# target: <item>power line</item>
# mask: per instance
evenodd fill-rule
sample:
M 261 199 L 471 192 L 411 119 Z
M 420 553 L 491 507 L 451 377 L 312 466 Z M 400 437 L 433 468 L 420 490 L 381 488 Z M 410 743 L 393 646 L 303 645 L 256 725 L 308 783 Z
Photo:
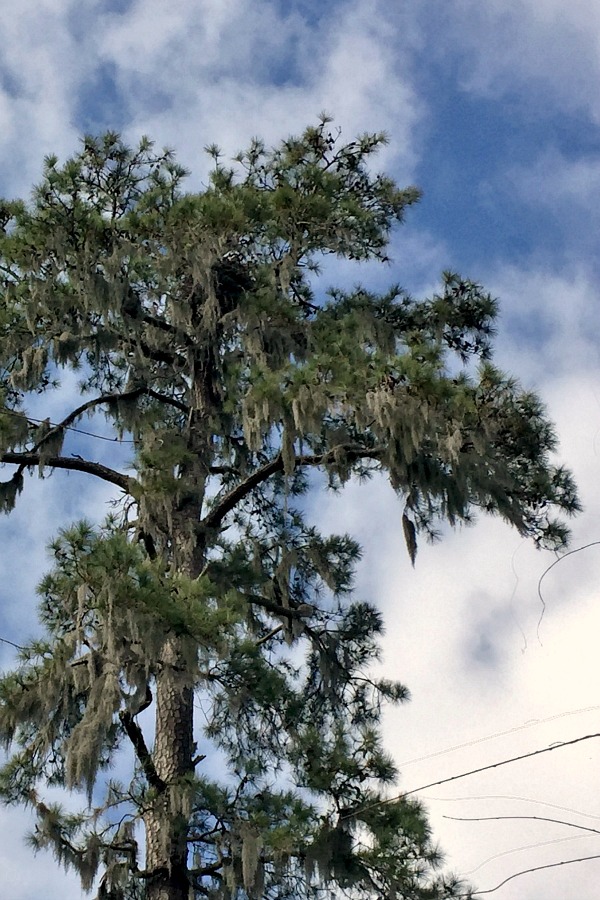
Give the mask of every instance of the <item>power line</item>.
M 474 868 L 464 873 L 464 877 L 470 877 L 490 862 L 508 855 L 529 850 L 557 844 L 588 839 L 591 835 L 571 835 L 567 837 L 539 842 L 514 848 L 500 852 L 484 860 Z
M 513 795 L 482 795 L 480 796 L 472 796 L 447 798 L 437 797 L 426 797 L 427 801 L 446 802 L 453 802 L 478 801 L 494 799 L 526 802 L 545 806 L 565 812 L 569 812 L 579 816 L 597 820 L 600 820 L 600 815 L 589 814 L 576 809 L 555 804 L 547 801 Z
M 489 735 L 467 741 L 463 743 L 428 754 L 405 761 L 399 764 L 399 768 L 404 768 L 409 765 L 434 758 L 461 749 L 479 744 L 498 737 L 504 736 L 529 728 L 565 717 L 571 716 L 600 709 L 600 705 L 593 705 L 587 707 L 561 712 L 545 718 L 526 722 L 506 730 L 493 733 Z
M 91 432 L 72 426 L 68 426 L 53 422 L 46 419 L 41 419 L 28 415 L 24 417 L 30 422 L 38 424 L 45 424 L 51 428 L 59 428 L 64 431 L 70 431 L 113 443 L 135 443 L 135 439 L 127 439 L 116 437 L 110 437 Z M 3 414 L 11 415 L 23 419 L 23 415 L 15 411 L 4 408 L 0 412 Z
M 382 799 L 353 810 L 346 815 L 341 817 L 343 819 L 350 818 L 368 810 L 392 803 L 411 795 L 435 786 L 451 782 L 476 774 L 559 749 L 564 747 L 571 746 L 590 739 L 600 738 L 600 733 L 593 733 L 572 740 L 556 743 L 548 747 L 544 748 L 474 769 L 418 787 L 386 799 Z
M 444 815 L 443 818 L 456 821 L 490 821 L 513 820 L 530 820 L 541 821 L 559 824 L 600 835 L 600 830 L 590 827 L 548 817 L 536 816 L 505 815 L 497 816 L 473 817 L 462 817 L 448 816 Z
M 481 767 L 422 786 L 403 793 L 396 799 L 413 794 L 431 787 L 457 780 L 462 778 L 528 758 L 559 749 L 568 746 L 574 745 L 587 740 L 600 737 L 600 733 L 593 733 L 574 739 L 562 742 L 558 742 L 548 747 L 544 748 Z M 382 802 L 386 803 L 391 801 L 387 800 Z

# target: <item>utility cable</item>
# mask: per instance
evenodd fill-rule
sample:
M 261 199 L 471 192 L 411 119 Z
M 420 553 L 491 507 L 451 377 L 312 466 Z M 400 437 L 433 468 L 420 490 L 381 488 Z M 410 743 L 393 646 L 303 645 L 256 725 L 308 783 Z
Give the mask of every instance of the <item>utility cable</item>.
M 512 795 L 482 795 L 480 796 L 452 797 L 453 798 L 428 796 L 425 800 L 429 801 L 454 803 L 459 802 L 477 801 L 500 800 L 517 801 L 535 804 L 540 806 L 544 806 L 564 812 L 568 812 L 583 817 L 596 820 L 600 820 L 600 815 L 585 813 L 580 810 L 533 798 L 529 798 Z
M 403 769 L 407 766 L 419 762 L 424 761 L 461 749 L 479 744 L 495 738 L 507 735 L 561 718 L 580 714 L 586 712 L 596 711 L 600 709 L 600 705 L 593 705 L 586 707 L 562 712 L 540 719 L 532 720 L 505 730 L 497 732 L 456 745 L 441 750 L 405 761 L 399 764 L 399 768 Z
M 46 419 L 41 419 L 28 415 L 24 416 L 20 413 L 7 409 L 1 409 L 0 413 L 20 418 L 25 418 L 30 422 L 37 424 L 44 424 L 51 428 L 59 428 L 64 431 L 69 431 L 88 436 L 98 439 L 113 443 L 135 443 L 135 439 L 127 439 L 116 437 L 110 437 L 78 428 L 73 426 L 68 426 L 53 422 Z
M 600 733 L 592 733 L 568 741 L 558 742 L 548 747 L 486 765 L 415 788 L 401 793 L 392 797 L 378 800 L 359 808 L 352 809 L 341 819 L 353 818 L 366 811 L 401 800 L 408 796 L 442 784 L 448 783 L 476 774 L 556 750 L 565 747 L 574 745 L 591 739 L 600 738 Z

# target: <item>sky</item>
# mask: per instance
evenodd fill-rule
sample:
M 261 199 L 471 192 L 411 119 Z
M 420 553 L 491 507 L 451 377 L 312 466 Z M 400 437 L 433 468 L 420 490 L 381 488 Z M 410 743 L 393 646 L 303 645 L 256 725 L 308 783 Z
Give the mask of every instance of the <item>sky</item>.
M 494 361 L 543 396 L 560 438 L 559 459 L 574 469 L 585 510 L 573 523 L 572 553 L 544 575 L 556 557 L 537 550 L 497 520 L 483 519 L 420 548 L 414 570 L 403 546 L 400 505 L 385 481 L 350 487 L 319 505 L 319 524 L 326 530 L 348 529 L 364 546 L 356 593 L 377 603 L 385 615 L 384 670 L 408 686 L 413 700 L 385 717 L 385 741 L 401 767 L 400 791 L 414 791 L 424 801 L 449 869 L 468 877 L 481 893 L 503 900 L 596 899 L 600 860 L 555 864 L 600 853 L 600 740 L 591 738 L 562 748 L 555 745 L 600 732 L 599 653 L 600 500 L 597 489 L 600 460 L 599 256 L 600 182 L 600 5 L 594 0 L 406 0 L 398 5 L 381 0 L 261 0 L 76 0 L 21 0 L 18 15 L 4 3 L 0 8 L 0 195 L 21 196 L 39 179 L 43 155 L 75 152 L 80 133 L 116 129 L 133 142 L 143 134 L 175 149 L 199 188 L 209 166 L 201 147 L 216 142 L 231 156 L 258 134 L 271 144 L 316 122 L 322 109 L 332 114 L 348 140 L 357 132 L 385 130 L 391 138 L 378 163 L 401 184 L 418 184 L 424 197 L 392 239 L 390 267 L 328 265 L 323 275 L 333 283 L 361 281 L 375 291 L 398 281 L 418 297 L 432 293 L 446 268 L 478 281 L 499 298 L 501 313 Z M 80 517 L 103 518 L 111 491 L 64 474 L 42 481 L 31 479 L 10 519 L 0 520 L 0 635 L 18 643 L 35 631 L 35 585 L 46 567 L 44 548 L 59 526 Z M 22 838 L 30 822 L 25 812 L 0 808 L 0 883 L 12 900 L 79 900 L 79 882 L 42 853 L 32 860 Z M 548 752 L 473 774 L 466 773 L 542 749 Z M 3 643 L 0 664 L 10 666 L 15 650 Z

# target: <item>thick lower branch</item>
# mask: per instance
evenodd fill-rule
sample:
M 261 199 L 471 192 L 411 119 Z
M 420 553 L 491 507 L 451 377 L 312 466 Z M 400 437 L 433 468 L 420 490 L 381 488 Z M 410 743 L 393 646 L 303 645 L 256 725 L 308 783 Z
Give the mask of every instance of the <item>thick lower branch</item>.
M 251 603 L 258 605 L 274 615 L 286 617 L 291 620 L 293 619 L 301 621 L 305 621 L 308 615 L 312 612 L 312 608 L 307 604 L 302 607 L 297 608 L 285 607 L 274 602 L 266 598 L 261 595 L 255 594 L 244 593 L 244 597 Z
M 84 472 L 93 475 L 119 487 L 126 493 L 132 493 L 131 488 L 136 480 L 99 463 L 90 461 L 77 457 L 59 457 L 46 457 L 43 461 L 45 466 L 52 468 L 64 469 Z M 0 463 L 14 464 L 24 468 L 39 465 L 41 454 L 33 452 L 5 452 L 0 455 Z

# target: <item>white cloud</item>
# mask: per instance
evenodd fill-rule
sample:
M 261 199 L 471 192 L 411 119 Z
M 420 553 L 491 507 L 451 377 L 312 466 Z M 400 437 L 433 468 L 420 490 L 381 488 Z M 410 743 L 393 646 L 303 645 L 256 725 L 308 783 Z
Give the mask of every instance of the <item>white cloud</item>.
M 60 868 L 50 859 L 49 854 L 43 853 L 32 857 L 31 852 L 24 847 L 23 836 L 34 828 L 34 819 L 27 811 L 12 808 L 0 809 L 0 833 L 2 837 L 2 848 L 0 858 L 3 895 L 11 900 L 30 900 L 34 897 L 43 897 L 51 900 L 82 900 L 81 886 L 78 878 Z
M 490 0 L 484 4 L 473 0 L 458 0 L 441 14 L 438 25 L 445 32 L 446 40 L 436 45 L 443 52 L 461 50 L 460 77 L 465 90 L 493 99 L 518 96 L 520 102 L 529 103 L 538 116 L 544 108 L 555 103 L 561 109 L 571 111 L 586 111 L 596 123 L 600 120 L 600 105 L 596 88 L 600 65 L 600 9 L 594 0 L 578 0 L 568 4 L 555 0 Z
M 55 151 L 62 154 L 73 147 L 74 133 L 71 112 L 77 84 L 82 75 L 84 61 L 77 44 L 66 26 L 71 4 L 66 1 L 41 4 L 31 0 L 25 0 L 19 7 L 18 15 L 7 6 L 0 11 L 0 26 L 3 36 L 3 52 L 0 67 L 0 158 L 3 188 L 13 194 L 28 190 L 32 182 L 38 179 L 43 155 Z
M 541 213 L 551 220 L 553 226 L 560 229 L 564 247 L 562 255 L 572 259 L 581 259 L 596 251 L 598 228 L 600 224 L 600 207 L 598 201 L 600 190 L 600 161 L 599 156 L 588 153 L 573 158 L 560 151 L 550 144 L 528 165 L 509 166 L 502 174 L 501 179 L 505 190 L 508 185 L 517 205 L 523 205 Z M 493 190 L 498 190 L 500 178 L 498 180 Z M 540 242 L 543 253 L 543 237 Z
M 498 520 L 481 517 L 474 527 L 446 533 L 441 544 L 420 546 L 414 571 L 410 566 L 400 528 L 401 504 L 382 478 L 365 486 L 351 485 L 339 497 L 331 498 L 320 517 L 325 529 L 344 529 L 357 536 L 366 550 L 359 575 L 358 594 L 381 605 L 386 623 L 385 671 L 409 686 L 413 700 L 386 716 L 386 739 L 401 767 L 400 790 L 410 790 L 463 772 L 597 731 L 600 615 L 597 602 L 600 545 L 572 554 L 553 567 L 542 580 L 545 613 L 538 593 L 538 581 L 555 556 L 538 551 Z M 593 267 L 577 266 L 557 274 L 533 263 L 529 268 L 500 264 L 482 278 L 502 302 L 497 363 L 541 394 L 558 429 L 560 456 L 574 471 L 586 509 L 573 523 L 573 550 L 600 539 L 600 500 L 597 493 L 600 441 L 600 361 L 598 353 L 599 315 Z M 476 884 L 487 890 L 520 869 L 594 852 L 593 840 L 545 844 L 580 833 L 565 826 L 522 820 L 456 823 L 443 816 L 535 815 L 595 826 L 600 822 L 542 805 L 544 801 L 599 816 L 594 800 L 600 785 L 594 761 L 598 742 L 589 741 L 427 790 L 422 794 L 428 801 L 432 825 L 451 868 L 465 874 L 500 853 L 472 875 Z M 550 870 L 516 879 L 502 888 L 502 900 L 558 900 L 583 894 L 594 881 L 593 863 L 555 873 Z
M 496 343 L 498 363 L 517 375 L 527 385 L 533 387 L 544 384 L 553 384 L 556 379 L 571 375 L 581 376 L 580 390 L 591 392 L 594 376 L 590 371 L 595 369 L 599 363 L 597 337 L 600 327 L 600 307 L 597 302 L 597 291 L 593 259 L 586 263 L 578 262 L 557 272 L 553 270 L 552 261 L 533 259 L 527 267 L 504 263 L 496 266 L 483 278 L 487 287 L 500 301 L 499 335 Z
M 388 129 L 393 135 L 394 156 L 408 171 L 414 162 L 412 135 L 419 116 L 418 101 L 402 75 L 402 66 L 396 51 L 398 35 L 392 21 L 378 0 L 349 2 L 310 25 L 298 15 L 280 13 L 274 4 L 255 4 L 238 0 L 225 15 L 221 4 L 207 2 L 203 4 L 178 3 L 173 14 L 162 5 L 136 4 L 128 15 L 109 19 L 101 43 L 100 56 L 115 65 L 118 82 L 132 114 L 130 132 L 146 132 L 162 143 L 176 144 L 182 158 L 198 172 L 202 145 L 215 141 L 232 155 L 257 133 L 270 143 L 314 120 L 322 109 L 333 113 L 347 136 L 357 131 Z

